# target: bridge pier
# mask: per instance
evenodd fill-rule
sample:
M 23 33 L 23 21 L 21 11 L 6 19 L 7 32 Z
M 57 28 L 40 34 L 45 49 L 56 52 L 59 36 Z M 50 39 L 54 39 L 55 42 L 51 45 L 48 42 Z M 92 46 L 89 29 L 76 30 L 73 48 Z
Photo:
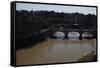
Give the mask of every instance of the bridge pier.
M 80 32 L 79 40 L 82 40 L 82 32 L 80 30 L 79 34 Z

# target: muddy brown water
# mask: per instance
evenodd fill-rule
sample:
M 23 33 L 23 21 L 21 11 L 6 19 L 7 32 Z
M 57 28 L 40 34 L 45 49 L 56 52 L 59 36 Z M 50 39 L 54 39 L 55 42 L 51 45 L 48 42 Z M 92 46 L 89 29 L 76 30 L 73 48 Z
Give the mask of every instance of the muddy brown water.
M 69 62 L 77 62 L 77 60 L 83 57 L 84 56 L 85 56 L 93 51 L 95 51 L 94 55 L 95 53 L 96 55 L 96 41 L 95 39 L 89 40 L 83 39 L 85 40 L 72 40 L 64 39 L 66 40 L 58 39 L 49 39 L 51 38 L 47 39 L 47 40 L 37 44 L 36 46 L 26 49 L 17 50 L 16 53 L 16 64 L 18 65 L 22 65 L 37 64 L 41 64 L 50 63 L 54 63 Z

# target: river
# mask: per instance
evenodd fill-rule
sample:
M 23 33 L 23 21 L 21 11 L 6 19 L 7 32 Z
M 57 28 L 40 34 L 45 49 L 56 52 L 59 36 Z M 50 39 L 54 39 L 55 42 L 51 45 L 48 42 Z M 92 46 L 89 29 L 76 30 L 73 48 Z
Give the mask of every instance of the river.
M 94 51 L 94 54 L 96 54 L 96 40 L 94 39 L 89 40 L 85 39 L 81 40 L 73 40 L 63 39 L 65 40 L 59 39 L 52 39 L 48 38 L 48 39 L 44 41 L 37 44 L 35 44 L 37 45 L 26 49 L 21 49 L 16 51 L 16 63 L 17 65 L 21 65 L 36 64 L 41 64 L 50 63 L 54 63 L 69 62 L 77 62 L 78 60 L 78 59 L 82 58 L 82 57 L 87 55 L 93 51 Z

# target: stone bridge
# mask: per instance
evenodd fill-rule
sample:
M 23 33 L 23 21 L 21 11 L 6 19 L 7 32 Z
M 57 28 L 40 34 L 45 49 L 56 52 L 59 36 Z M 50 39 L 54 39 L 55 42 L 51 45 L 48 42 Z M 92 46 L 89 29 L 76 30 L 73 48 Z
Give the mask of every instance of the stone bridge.
M 58 28 L 54 26 L 52 26 L 52 29 L 51 29 L 54 34 L 55 32 L 59 31 L 64 33 L 66 38 L 68 38 L 68 33 L 71 32 L 78 32 L 80 34 L 79 39 L 82 39 L 82 34 L 86 32 L 87 32 L 93 35 L 92 38 L 96 38 L 97 36 L 96 37 L 97 33 L 96 35 L 97 31 L 93 29 L 84 29 L 80 27 L 82 26 L 77 25 L 77 24 L 73 26 L 77 26 L 72 28 L 68 27 L 68 24 L 67 26 L 62 24 L 63 25 L 58 26 Z M 74 25 L 69 25 L 72 26 Z

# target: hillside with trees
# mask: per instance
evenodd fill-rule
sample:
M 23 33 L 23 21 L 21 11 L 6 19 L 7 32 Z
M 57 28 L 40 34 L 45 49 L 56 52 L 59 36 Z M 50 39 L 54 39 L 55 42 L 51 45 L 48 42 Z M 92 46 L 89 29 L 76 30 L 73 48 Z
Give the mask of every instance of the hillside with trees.
M 63 24 L 67 25 L 71 24 L 75 24 L 76 23 L 80 25 L 83 29 L 92 29 L 96 30 L 97 26 L 96 27 L 97 18 L 96 20 L 97 16 L 95 15 L 89 14 L 85 15 L 81 13 L 66 13 L 62 12 L 48 11 L 41 11 L 43 10 L 39 11 L 35 11 L 31 10 L 32 11 L 22 10 L 16 10 L 16 33 L 17 37 L 30 34 L 31 33 L 35 33 L 41 31 L 43 29 L 47 29 L 52 27 L 52 25 Z

